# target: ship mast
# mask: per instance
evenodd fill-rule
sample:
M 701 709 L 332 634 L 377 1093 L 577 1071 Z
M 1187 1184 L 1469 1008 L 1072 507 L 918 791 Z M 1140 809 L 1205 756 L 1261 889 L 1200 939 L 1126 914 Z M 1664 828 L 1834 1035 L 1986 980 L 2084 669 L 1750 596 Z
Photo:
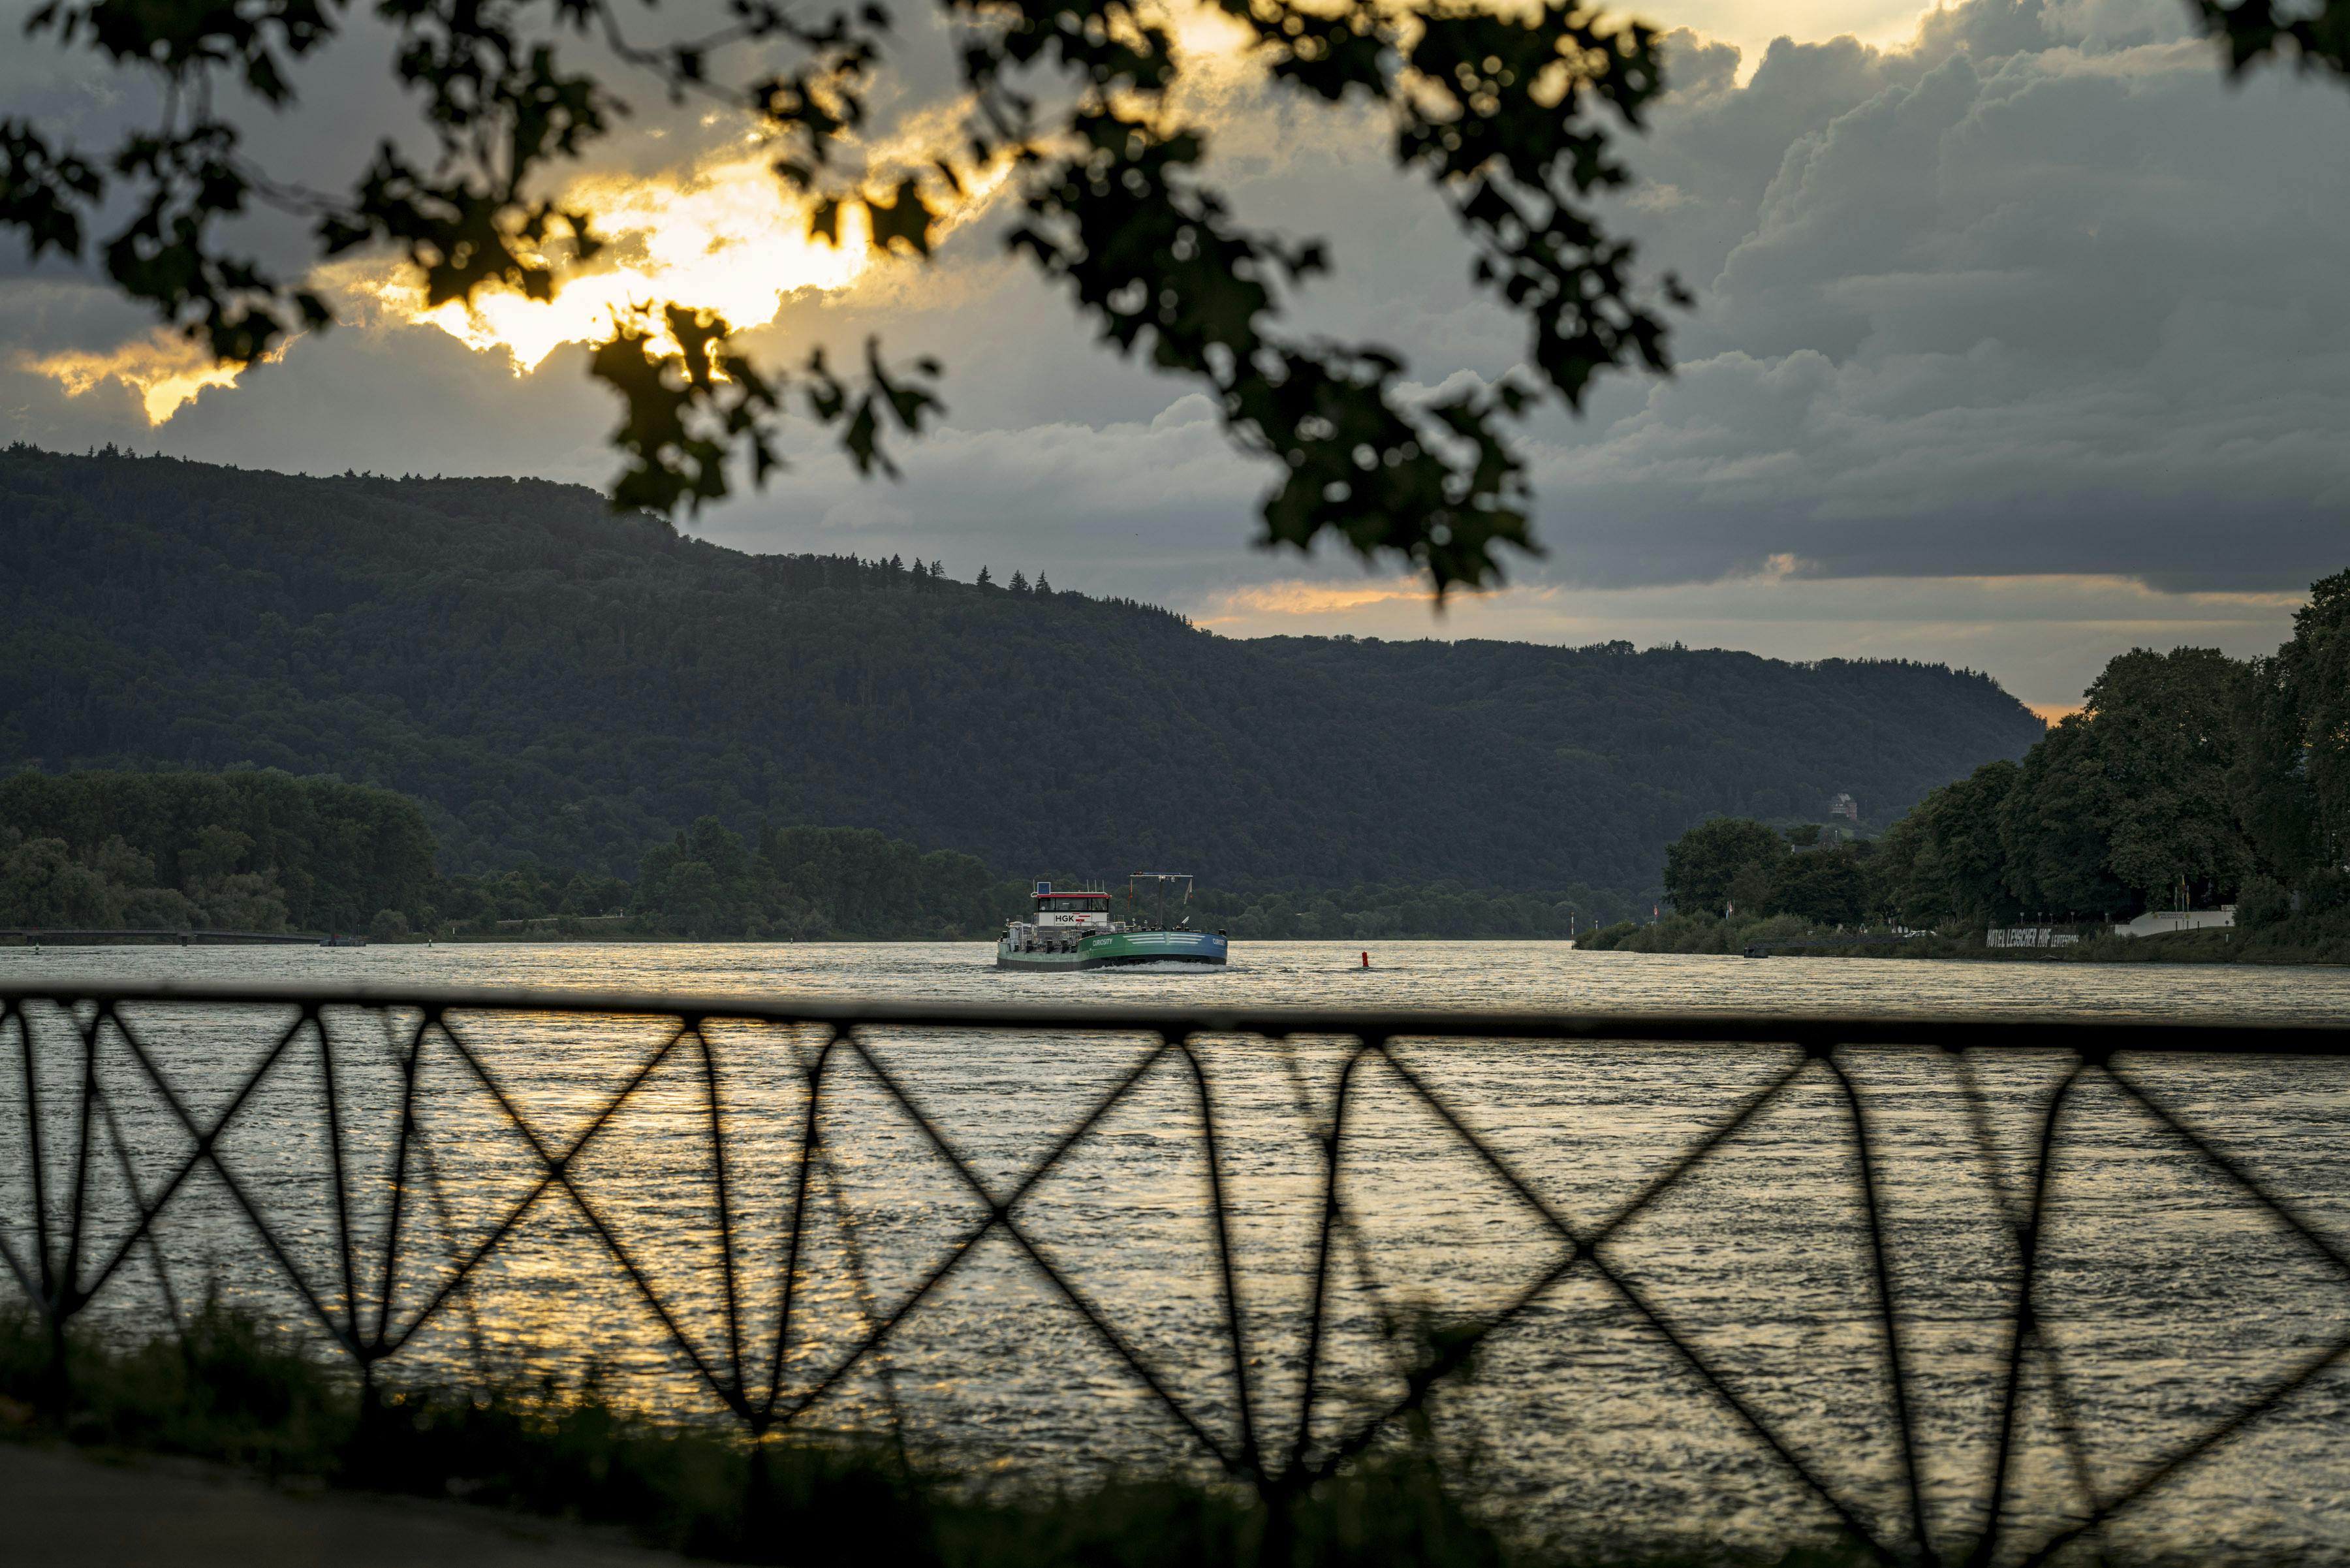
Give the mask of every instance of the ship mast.
M 1177 882 L 1184 884 L 1184 902 L 1187 903 L 1194 878 L 1191 874 L 1135 872 L 1129 874 L 1129 900 L 1131 904 L 1135 884 L 1141 881 L 1150 881 L 1156 885 L 1156 907 L 1154 916 L 1158 929 L 1169 929 L 1164 918 L 1164 901 L 1168 884 Z

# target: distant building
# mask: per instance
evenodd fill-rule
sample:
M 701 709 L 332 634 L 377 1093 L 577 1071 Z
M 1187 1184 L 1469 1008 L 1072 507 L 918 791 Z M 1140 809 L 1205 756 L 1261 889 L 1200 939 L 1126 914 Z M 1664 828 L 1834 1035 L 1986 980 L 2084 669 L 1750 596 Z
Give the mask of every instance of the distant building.
M 1856 825 L 1859 817 L 1857 803 L 1849 794 L 1839 792 L 1829 804 L 1826 814 L 1830 816 L 1841 816 Z

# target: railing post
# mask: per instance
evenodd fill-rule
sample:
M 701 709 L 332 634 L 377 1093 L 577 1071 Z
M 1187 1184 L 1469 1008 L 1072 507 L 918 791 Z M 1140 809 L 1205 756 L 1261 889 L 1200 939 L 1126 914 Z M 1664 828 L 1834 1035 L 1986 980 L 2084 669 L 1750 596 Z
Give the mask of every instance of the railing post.
M 54 1299 L 39 1303 L 47 1327 L 49 1343 L 47 1361 L 36 1383 L 36 1406 L 39 1415 L 62 1430 L 70 1416 L 71 1385 L 65 1317 L 60 1302 Z
M 377 1380 L 375 1357 L 364 1347 L 356 1354 L 360 1372 L 357 1407 L 351 1438 L 343 1460 L 346 1478 L 366 1485 L 386 1453 L 388 1413 L 383 1407 L 382 1391 Z
M 1263 1514 L 1263 1530 L 1259 1539 L 1254 1568 L 1293 1568 L 1296 1554 L 1297 1531 L 1296 1511 L 1312 1481 L 1298 1466 L 1294 1464 L 1260 1482 L 1258 1493 Z

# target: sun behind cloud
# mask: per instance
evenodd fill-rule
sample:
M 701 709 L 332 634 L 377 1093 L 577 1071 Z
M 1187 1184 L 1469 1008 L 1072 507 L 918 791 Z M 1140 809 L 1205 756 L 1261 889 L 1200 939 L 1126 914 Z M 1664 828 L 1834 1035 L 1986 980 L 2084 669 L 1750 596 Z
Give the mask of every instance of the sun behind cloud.
M 534 300 L 504 286 L 482 290 L 470 301 L 427 306 L 420 277 L 405 264 L 383 259 L 346 269 L 334 280 L 348 295 L 368 298 L 397 321 L 435 327 L 479 351 L 504 351 L 517 376 L 528 373 L 563 345 L 600 342 L 610 337 L 615 321 L 669 302 L 718 314 L 737 332 L 771 324 L 795 295 L 841 292 L 856 286 L 878 259 L 862 212 L 851 205 L 840 222 L 837 244 L 810 234 L 810 200 L 785 188 L 774 171 L 770 153 L 749 150 L 712 156 L 688 171 L 654 176 L 589 175 L 571 183 L 558 205 L 591 214 L 594 233 L 604 247 L 592 262 L 568 268 L 550 299 Z M 959 197 L 931 192 L 942 234 L 981 214 L 1003 188 L 1010 170 L 999 166 L 968 181 Z M 871 156 L 877 167 L 898 161 L 888 148 Z M 899 139 L 910 142 L 929 130 L 923 126 Z
M 606 248 L 594 261 L 567 270 L 549 300 L 536 301 L 503 286 L 481 290 L 470 300 L 427 306 L 421 278 L 403 263 L 376 259 L 334 279 L 349 296 L 369 299 L 393 321 L 437 327 L 478 351 L 503 351 L 517 376 L 528 373 L 565 344 L 599 341 L 610 337 L 614 321 L 651 305 L 672 301 L 715 312 L 737 329 L 764 325 L 776 317 L 785 300 L 802 290 L 837 291 L 853 284 L 871 262 L 869 238 L 847 224 L 837 246 L 809 236 L 805 206 L 795 208 L 764 159 L 754 156 L 696 170 L 681 177 L 598 176 L 580 180 L 565 192 L 563 206 L 588 213 Z
M 669 302 L 719 315 L 736 332 L 767 326 L 796 295 L 837 293 L 854 287 L 878 259 L 861 209 L 845 211 L 836 244 L 809 233 L 810 201 L 783 186 L 764 151 L 737 149 L 706 157 L 688 169 L 652 174 L 584 174 L 564 188 L 557 206 L 588 213 L 603 248 L 591 262 L 566 266 L 551 297 L 536 301 L 503 286 L 482 289 L 470 300 L 428 306 L 421 275 L 401 257 L 371 255 L 319 267 L 311 282 L 343 302 L 344 321 L 435 327 L 479 352 L 503 354 L 516 377 L 527 375 L 562 346 L 607 341 L 618 322 Z M 21 367 L 49 378 L 75 397 L 116 381 L 138 394 L 150 427 L 163 425 L 207 387 L 234 387 L 242 368 L 216 364 L 198 343 L 162 331 L 110 348 L 22 358 Z M 1007 185 L 1009 167 L 995 167 L 967 180 L 961 194 L 931 193 L 939 234 L 980 216 Z M 919 122 L 896 140 L 910 152 L 936 128 Z M 870 160 L 880 169 L 908 161 L 895 147 L 883 147 Z

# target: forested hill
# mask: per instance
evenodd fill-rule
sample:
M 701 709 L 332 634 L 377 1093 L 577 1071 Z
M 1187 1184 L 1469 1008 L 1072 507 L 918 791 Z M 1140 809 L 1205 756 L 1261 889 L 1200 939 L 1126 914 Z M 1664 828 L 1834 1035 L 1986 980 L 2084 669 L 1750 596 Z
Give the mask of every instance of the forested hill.
M 1825 660 L 1807 668 L 1736 651 L 1657 648 L 1638 654 L 1626 641 L 1574 649 L 1512 642 L 1282 638 L 1252 642 L 1262 652 L 1358 688 L 1445 707 L 1490 728 L 1543 745 L 1572 775 L 1588 768 L 1596 780 L 1620 759 L 1625 787 L 1658 794 L 1658 809 L 1692 820 L 1708 812 L 1754 817 L 1817 816 L 1826 794 L 1852 794 L 1871 823 L 1887 823 L 1936 784 L 1954 756 L 2013 757 L 2042 736 L 2043 725 L 1986 676 L 1908 660 Z
M 749 556 L 678 536 L 658 520 L 611 515 L 592 492 L 534 481 L 308 479 L 154 459 L 59 456 L 18 446 L 0 455 L 0 768 L 250 764 L 391 786 L 425 801 L 451 870 L 502 866 L 522 853 L 589 872 L 629 875 L 643 851 L 695 819 L 875 827 L 920 846 L 973 852 L 1006 873 L 1182 869 L 1232 889 L 1445 879 L 1537 890 L 1649 888 L 1665 843 L 1709 812 L 1813 815 L 1839 789 L 1882 819 L 1993 757 L 2020 755 L 2042 727 L 1985 678 L 1914 665 L 1790 665 L 1732 653 L 1567 651 L 1511 645 L 1225 639 L 1143 606 L 967 584 L 845 558 Z

